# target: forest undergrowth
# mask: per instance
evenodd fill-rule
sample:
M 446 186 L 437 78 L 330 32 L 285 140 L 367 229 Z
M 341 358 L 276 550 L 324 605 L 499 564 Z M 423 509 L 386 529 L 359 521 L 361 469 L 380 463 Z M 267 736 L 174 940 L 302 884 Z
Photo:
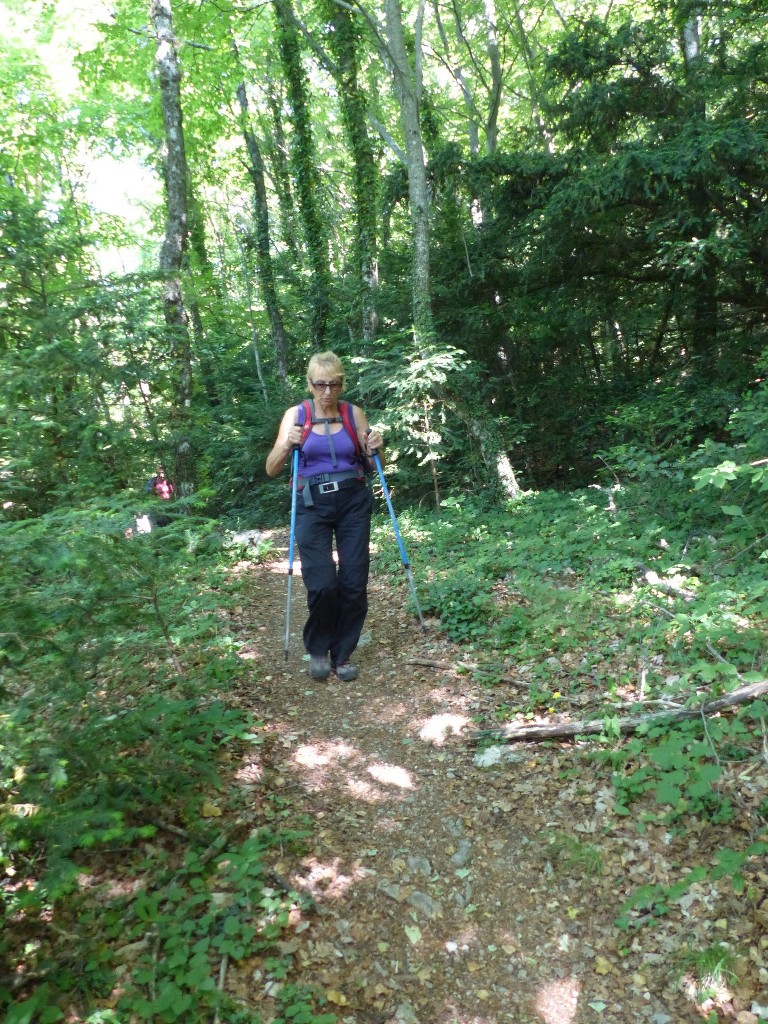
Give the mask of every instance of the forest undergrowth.
M 364 812 L 288 782 L 279 760 L 316 716 L 327 740 L 353 727 L 341 693 L 319 703 L 298 669 L 279 666 L 284 575 L 278 541 L 265 532 L 241 538 L 189 513 L 150 535 L 125 538 L 122 508 L 111 502 L 3 526 L 5 561 L 1 736 L 3 913 L 1 1001 L 7 1023 L 175 1021 L 241 1024 L 399 1021 L 456 1022 L 623 1020 L 617 989 L 653 1024 L 730 1016 L 749 1024 L 768 1018 L 768 706 L 758 687 L 766 681 L 768 598 L 759 494 L 721 497 L 726 481 L 692 491 L 663 466 L 641 484 L 610 484 L 568 494 L 533 493 L 495 509 L 456 495 L 438 513 L 404 512 L 400 518 L 429 632 L 415 631 L 390 525 L 383 517 L 375 528 L 375 618 L 368 664 L 376 690 L 356 693 L 378 741 L 394 743 L 388 709 L 440 690 L 445 720 L 462 720 L 444 744 L 412 754 L 425 777 L 446 770 L 451 786 L 434 788 L 439 821 L 453 822 L 446 890 L 432 849 L 425 882 L 415 847 L 383 861 L 389 839 L 369 837 Z M 525 957 L 520 940 L 543 909 L 519 916 L 503 941 L 490 937 L 460 975 L 452 931 L 442 936 L 457 964 L 429 957 L 427 935 L 489 910 L 472 895 L 502 878 L 508 840 L 474 826 L 472 845 L 483 872 L 461 859 L 472 794 L 492 793 L 488 829 L 509 817 L 528 837 L 514 853 L 519 879 L 565 894 L 563 934 L 539 955 L 566 963 L 579 942 L 590 950 L 573 969 L 586 996 L 509 1005 L 536 973 L 535 956 Z M 353 994 L 336 985 L 306 950 L 324 946 L 316 935 L 347 918 L 321 915 L 326 896 L 296 882 L 343 808 L 341 832 L 359 844 L 360 879 L 378 877 L 377 897 L 369 896 L 372 927 L 382 927 L 382 901 L 402 908 L 397 923 L 402 949 L 380 932 Z M 517 741 L 516 728 L 588 721 L 602 726 L 576 738 Z M 743 704 L 673 724 L 663 714 L 704 705 L 749 685 L 759 691 Z M 337 953 L 354 978 L 345 950 L 366 950 L 369 937 L 352 924 Z M 603 917 L 585 943 L 590 892 Z M 496 954 L 506 957 L 503 978 L 493 974 Z M 403 978 L 425 989 L 405 998 Z M 476 1000 L 461 1005 L 454 983 Z M 276 727 L 292 706 L 292 728 Z M 544 769 L 539 790 L 525 780 Z M 577 902 L 574 877 L 588 887 Z M 466 989 L 476 969 L 485 983 Z

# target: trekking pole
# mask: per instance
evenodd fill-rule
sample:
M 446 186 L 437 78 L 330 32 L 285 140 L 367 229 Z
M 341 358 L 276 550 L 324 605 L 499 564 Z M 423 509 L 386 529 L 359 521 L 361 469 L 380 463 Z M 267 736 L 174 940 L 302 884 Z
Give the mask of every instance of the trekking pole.
M 398 526 L 389 491 L 384 475 L 379 455 L 374 451 L 373 457 L 378 473 L 383 492 L 390 514 L 402 561 L 418 616 L 422 631 L 426 633 L 426 628 L 418 600 L 415 586 L 402 538 Z
M 293 448 L 292 461 L 292 489 L 289 546 L 288 559 L 288 576 L 287 601 L 284 648 L 285 662 L 289 656 L 289 639 L 290 629 L 294 550 L 296 514 L 297 502 L 298 478 L 299 446 Z

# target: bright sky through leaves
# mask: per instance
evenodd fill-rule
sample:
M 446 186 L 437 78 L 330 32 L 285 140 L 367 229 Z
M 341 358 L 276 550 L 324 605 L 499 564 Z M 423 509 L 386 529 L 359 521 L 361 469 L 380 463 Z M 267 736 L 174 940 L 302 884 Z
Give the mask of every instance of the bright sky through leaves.
M 98 24 L 110 20 L 110 6 L 100 0 L 58 0 L 53 18 L 42 3 L 33 2 L 9 5 L 0 1 L 0 32 L 21 47 L 35 47 L 48 73 L 52 89 L 64 106 L 73 108 L 73 117 L 77 116 L 76 108 L 80 87 L 76 64 L 76 57 L 95 46 L 99 38 Z M 135 237 L 140 244 L 121 245 L 99 250 L 95 255 L 103 274 L 133 272 L 140 266 L 143 251 L 153 244 L 148 213 L 160 200 L 160 183 L 137 155 L 116 158 L 108 153 L 97 151 L 100 141 L 96 136 L 85 140 L 79 154 L 83 170 L 81 184 L 88 202 L 97 213 L 119 218 L 123 223 L 127 235 Z

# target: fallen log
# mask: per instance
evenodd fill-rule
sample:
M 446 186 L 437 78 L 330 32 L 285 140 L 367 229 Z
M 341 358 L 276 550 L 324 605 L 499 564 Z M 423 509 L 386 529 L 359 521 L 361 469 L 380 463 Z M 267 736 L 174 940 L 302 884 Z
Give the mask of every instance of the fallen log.
M 691 708 L 662 711 L 650 714 L 619 719 L 614 727 L 622 735 L 632 734 L 642 725 L 664 722 L 672 723 L 715 714 L 727 708 L 747 703 L 768 694 L 768 679 L 742 686 L 724 696 Z M 471 733 L 469 738 L 476 742 L 489 739 L 511 742 L 522 740 L 543 740 L 555 738 L 573 738 L 577 736 L 600 733 L 606 730 L 605 718 L 590 720 L 534 724 L 513 724 L 501 730 L 479 730 Z

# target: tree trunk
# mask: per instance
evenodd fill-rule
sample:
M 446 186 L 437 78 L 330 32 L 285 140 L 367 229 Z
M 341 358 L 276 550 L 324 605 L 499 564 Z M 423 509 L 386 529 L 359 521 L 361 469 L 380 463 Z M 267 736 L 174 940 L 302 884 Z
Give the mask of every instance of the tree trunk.
M 212 410 L 218 410 L 223 403 L 231 404 L 231 398 L 220 370 L 217 349 L 209 343 L 209 333 L 218 339 L 227 335 L 226 325 L 223 321 L 224 297 L 209 256 L 206 242 L 204 211 L 195 191 L 191 190 L 188 197 L 189 211 L 189 248 L 183 260 L 184 279 L 187 285 L 186 292 L 199 377 Z M 208 310 L 207 327 L 203 309 Z
M 269 406 L 269 397 L 264 376 L 259 341 L 259 332 L 254 318 L 253 299 L 251 280 L 252 276 L 248 257 L 249 253 L 247 243 L 245 239 L 241 244 L 242 273 L 245 295 L 246 307 L 251 333 L 255 364 L 258 378 L 262 392 L 265 406 Z
M 540 79 L 539 66 L 540 47 L 534 33 L 529 33 L 525 26 L 522 5 L 518 2 L 515 6 L 514 24 L 517 30 L 520 52 L 528 74 L 529 88 L 529 96 L 531 104 L 531 116 L 536 129 L 549 150 L 553 152 L 553 140 L 552 133 L 543 120 L 544 101 L 542 84 Z
M 271 251 L 271 240 L 268 203 L 263 160 L 258 142 L 250 124 L 247 96 L 244 82 L 237 86 L 237 96 L 240 108 L 243 134 L 249 159 L 249 172 L 254 188 L 255 245 L 256 261 L 261 294 L 268 317 L 278 373 L 283 380 L 287 380 L 288 370 L 287 342 L 284 324 L 278 300 Z
M 310 334 L 313 346 L 317 351 L 325 347 L 330 304 L 330 277 L 328 241 L 319 206 L 321 191 L 311 127 L 307 81 L 301 57 L 300 41 L 290 0 L 276 0 L 274 7 L 276 16 L 280 51 L 287 87 L 294 133 L 291 149 L 291 156 L 311 276 L 309 301 L 311 309 Z
M 367 128 L 366 115 L 367 102 L 359 83 L 359 62 L 357 48 L 357 29 L 349 10 L 331 1 L 328 5 L 330 23 L 333 29 L 328 39 L 334 56 L 334 75 L 338 85 L 345 131 L 353 160 L 353 189 L 356 223 L 354 258 L 361 282 L 361 334 L 364 342 L 373 341 L 377 334 L 378 320 L 376 301 L 378 282 L 377 245 L 378 241 L 377 216 L 378 173 Z
M 485 127 L 486 145 L 486 154 L 490 156 L 496 152 L 498 137 L 498 119 L 502 90 L 502 71 L 498 40 L 496 10 L 494 0 L 484 0 L 484 9 L 487 43 L 487 48 L 491 69 L 490 93 L 489 98 L 489 109 Z
M 180 91 L 181 73 L 176 50 L 170 0 L 151 0 L 151 15 L 158 43 L 156 59 L 165 132 L 166 155 L 165 159 L 166 219 L 165 235 L 160 255 L 159 268 L 164 280 L 164 312 L 173 370 L 174 403 L 172 418 L 174 429 L 174 474 L 177 491 L 182 494 L 191 493 L 194 488 L 194 459 L 188 433 L 192 388 L 192 375 L 189 319 L 184 303 L 181 285 L 181 270 L 188 239 L 187 185 L 188 174 L 184 140 Z
M 484 422 L 482 416 L 475 411 L 461 409 L 456 405 L 456 411 L 464 422 L 470 435 L 478 442 L 484 464 L 507 499 L 517 499 L 520 495 L 521 490 L 508 455 L 501 444 L 497 435 L 498 431 L 490 417 L 486 417 Z
M 412 296 L 415 340 L 418 351 L 425 351 L 434 339 L 434 326 L 431 297 L 429 238 L 429 194 L 419 114 L 418 91 L 416 77 L 407 57 L 401 10 L 399 0 L 385 0 L 386 28 L 390 54 L 394 65 L 394 86 L 400 109 L 402 131 L 406 145 L 413 257 L 412 264 Z
M 270 122 L 266 131 L 262 131 L 262 139 L 265 139 L 264 153 L 271 168 L 270 176 L 275 189 L 280 215 L 280 229 L 279 236 L 288 249 L 291 258 L 297 265 L 301 257 L 301 249 L 298 235 L 297 220 L 288 156 L 289 151 L 284 128 L 282 112 L 285 106 L 285 99 L 282 91 L 273 80 L 268 79 L 265 86 L 265 97 L 270 114 Z

